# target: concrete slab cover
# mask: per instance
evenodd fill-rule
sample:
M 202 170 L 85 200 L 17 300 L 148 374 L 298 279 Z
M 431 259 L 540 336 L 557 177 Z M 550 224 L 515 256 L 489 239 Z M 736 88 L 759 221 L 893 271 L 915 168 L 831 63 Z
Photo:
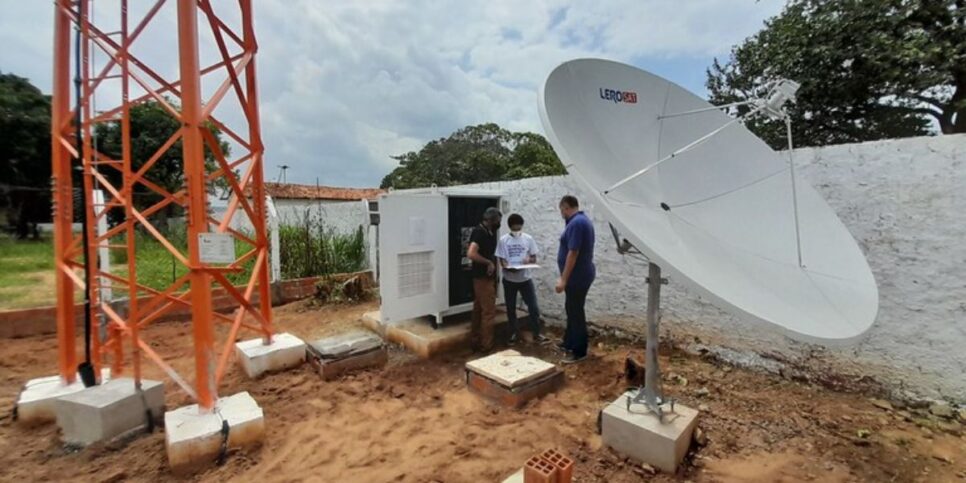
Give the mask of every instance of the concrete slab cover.
M 320 356 L 327 359 L 333 359 L 364 352 L 377 348 L 383 345 L 382 339 L 377 335 L 371 332 L 365 331 L 353 331 L 351 332 L 317 340 L 310 344 L 312 349 Z
M 388 352 L 383 345 L 365 352 L 351 354 L 347 356 L 336 359 L 327 359 L 319 358 L 313 355 L 309 355 L 309 362 L 325 380 L 331 380 L 345 373 L 358 370 L 384 366 L 388 361 Z
M 534 357 L 524 355 L 514 350 L 506 350 L 482 358 L 467 362 L 466 369 L 498 382 L 507 387 L 516 387 L 551 373 L 557 369 L 555 365 Z

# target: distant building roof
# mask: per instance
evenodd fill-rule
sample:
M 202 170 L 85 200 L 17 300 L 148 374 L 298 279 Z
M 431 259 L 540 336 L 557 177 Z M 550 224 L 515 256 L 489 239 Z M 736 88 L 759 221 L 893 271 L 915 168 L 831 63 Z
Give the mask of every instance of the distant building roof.
M 369 199 L 374 199 L 386 190 L 375 188 L 349 188 L 281 183 L 265 182 L 265 190 L 267 194 L 275 199 L 300 199 L 323 200 L 353 201 Z

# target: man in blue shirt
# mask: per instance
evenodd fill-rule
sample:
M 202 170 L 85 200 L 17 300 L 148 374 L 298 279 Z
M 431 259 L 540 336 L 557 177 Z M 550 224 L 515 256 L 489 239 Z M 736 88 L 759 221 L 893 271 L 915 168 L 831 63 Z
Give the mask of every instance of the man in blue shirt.
M 578 362 L 586 358 L 589 344 L 585 311 L 585 302 L 590 287 L 595 279 L 596 271 L 593 261 L 595 234 L 592 222 L 579 208 L 579 203 L 576 197 L 569 195 L 562 198 L 559 204 L 559 210 L 566 223 L 565 228 L 561 236 L 557 259 L 560 276 L 555 288 L 557 293 L 566 292 L 565 306 L 567 321 L 565 335 L 560 347 L 569 353 L 561 363 L 570 364 Z

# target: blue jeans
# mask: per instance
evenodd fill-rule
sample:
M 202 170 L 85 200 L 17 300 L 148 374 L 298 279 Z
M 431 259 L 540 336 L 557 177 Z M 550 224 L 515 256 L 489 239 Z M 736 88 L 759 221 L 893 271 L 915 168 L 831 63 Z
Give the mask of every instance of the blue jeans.
M 513 334 L 519 334 L 516 309 L 517 305 L 517 292 L 521 294 L 529 314 L 530 326 L 531 331 L 535 337 L 539 335 L 540 326 L 539 321 L 539 309 L 536 298 L 535 288 L 531 279 L 524 282 L 513 282 L 503 279 L 504 296 L 508 320 Z
M 589 288 L 579 288 L 567 286 L 565 290 L 565 308 L 567 319 L 566 329 L 563 341 L 563 346 L 577 357 L 581 357 L 586 356 L 589 344 L 585 308 L 585 303 Z

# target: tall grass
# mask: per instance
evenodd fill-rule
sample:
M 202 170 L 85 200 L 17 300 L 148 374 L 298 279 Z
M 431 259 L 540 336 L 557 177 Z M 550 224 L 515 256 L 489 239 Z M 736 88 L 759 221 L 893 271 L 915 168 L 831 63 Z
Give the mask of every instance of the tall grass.
M 138 283 L 157 290 L 163 290 L 180 277 L 188 273 L 187 267 L 182 263 L 161 243 L 150 234 L 140 229 L 135 231 L 136 243 L 136 269 Z M 187 259 L 187 232 L 185 226 L 179 223 L 171 223 L 167 229 L 163 230 L 163 234 L 171 245 Z M 125 250 L 111 250 L 111 263 L 117 276 L 127 277 L 127 254 Z M 243 264 L 240 271 L 227 273 L 226 277 L 234 284 L 247 283 L 254 263 L 254 258 Z M 248 244 L 236 239 L 235 244 L 236 257 L 240 257 L 253 247 Z M 112 243 L 125 244 L 125 234 L 113 239 Z
M 279 229 L 281 268 L 281 274 L 284 279 L 318 276 L 336 273 L 356 272 L 366 267 L 366 244 L 361 225 L 353 234 L 340 234 L 327 227 L 320 217 L 311 217 L 307 209 L 297 225 L 282 225 Z

